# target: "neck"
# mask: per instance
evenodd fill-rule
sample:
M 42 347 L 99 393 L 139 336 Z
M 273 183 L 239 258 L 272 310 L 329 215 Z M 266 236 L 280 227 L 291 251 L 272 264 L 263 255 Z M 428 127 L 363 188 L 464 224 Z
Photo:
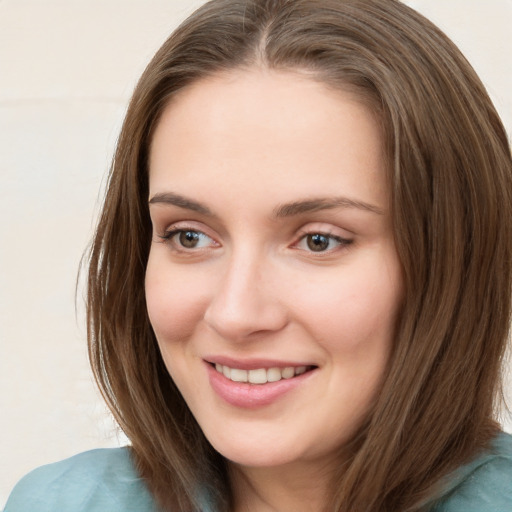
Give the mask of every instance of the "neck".
M 249 468 L 234 464 L 230 465 L 230 472 L 234 493 L 234 512 L 285 512 L 290 511 L 299 512 L 324 511 L 328 501 L 331 473 L 324 465 L 319 469 L 317 464 L 308 463 L 294 464 L 267 468 L 253 467 Z

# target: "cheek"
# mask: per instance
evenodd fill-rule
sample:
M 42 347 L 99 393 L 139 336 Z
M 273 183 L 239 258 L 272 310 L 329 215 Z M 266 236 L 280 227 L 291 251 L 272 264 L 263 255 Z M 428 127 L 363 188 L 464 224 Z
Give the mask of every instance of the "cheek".
M 207 301 L 204 288 L 200 286 L 196 279 L 190 279 L 186 272 L 178 272 L 168 268 L 162 271 L 162 266 L 158 265 L 156 261 L 150 257 L 147 268 L 145 282 L 146 301 L 149 318 L 160 345 L 175 341 L 189 337 L 203 317 Z
M 294 290 L 294 294 L 297 314 L 307 323 L 309 332 L 326 348 L 332 353 L 344 352 L 348 356 L 367 358 L 368 353 L 373 353 L 377 359 L 387 357 L 395 332 L 396 321 L 400 307 L 402 294 L 401 289 L 401 275 L 397 264 L 392 265 L 379 264 L 354 266 L 347 270 L 341 269 L 339 275 L 316 282 L 310 279 L 301 290 Z

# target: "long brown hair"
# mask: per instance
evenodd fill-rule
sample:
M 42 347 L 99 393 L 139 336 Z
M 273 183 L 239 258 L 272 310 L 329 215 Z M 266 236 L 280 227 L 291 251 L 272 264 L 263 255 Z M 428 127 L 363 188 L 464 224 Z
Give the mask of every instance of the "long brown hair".
M 442 32 L 417 13 L 395 0 L 213 0 L 198 10 L 170 36 L 148 66 L 134 92 L 119 139 L 104 204 L 90 256 L 88 283 L 88 330 L 90 358 L 98 384 L 122 429 L 128 435 L 139 471 L 161 505 L 174 511 L 200 510 L 200 487 L 219 511 L 231 510 L 231 493 L 225 460 L 208 444 L 164 366 L 146 311 L 143 280 L 152 236 L 148 210 L 148 153 L 153 132 L 165 107 L 177 91 L 202 78 L 222 71 L 249 66 L 301 70 L 331 87 L 354 91 L 377 114 L 385 134 L 396 246 L 403 269 L 405 284 L 405 299 L 387 375 L 382 390 L 352 443 L 352 455 L 333 477 L 332 496 L 328 497 L 329 510 L 354 512 L 419 511 L 438 492 L 440 479 L 483 449 L 498 427 L 494 420 L 496 401 L 500 394 L 500 370 L 509 330 L 512 270 L 512 162 L 506 133 L 481 82 L 463 56 Z

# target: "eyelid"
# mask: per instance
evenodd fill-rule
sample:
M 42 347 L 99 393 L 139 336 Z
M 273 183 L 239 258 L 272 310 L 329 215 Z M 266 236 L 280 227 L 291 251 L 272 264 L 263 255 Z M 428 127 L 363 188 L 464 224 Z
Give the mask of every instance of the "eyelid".
M 320 257 L 330 255 L 340 250 L 347 249 L 354 241 L 353 236 L 348 237 L 344 236 L 340 233 L 336 233 L 337 229 L 332 226 L 327 226 L 320 224 L 308 224 L 300 229 L 297 234 L 296 240 L 292 245 L 292 247 L 314 256 L 315 257 Z M 320 235 L 335 241 L 338 243 L 336 247 L 321 251 L 316 251 L 299 247 L 299 245 L 307 236 L 311 236 L 314 235 Z
M 196 222 L 192 221 L 181 221 L 171 224 L 162 231 L 158 232 L 155 225 L 155 231 L 161 243 L 168 244 L 170 245 L 172 250 L 177 253 L 194 253 L 203 252 L 215 248 L 220 247 L 221 244 L 217 241 L 216 237 L 209 233 L 210 230 L 203 227 L 198 227 Z M 206 247 L 190 248 L 185 247 L 174 241 L 174 237 L 180 233 L 187 232 L 191 232 L 198 233 L 208 238 L 211 242 Z
M 169 240 L 173 239 L 176 235 L 183 233 L 193 233 L 198 234 L 213 241 L 213 239 L 203 232 L 198 230 L 186 229 L 178 228 L 180 229 L 175 229 L 166 231 L 163 235 L 158 235 L 164 240 Z
M 353 240 L 347 239 L 341 237 L 326 233 L 318 232 L 311 232 L 304 235 L 296 242 L 295 246 L 302 242 L 307 236 L 318 235 L 322 236 L 328 239 L 333 240 L 340 246 L 345 247 L 353 243 Z M 318 255 L 324 253 L 324 254 L 332 252 L 337 249 L 333 248 L 334 249 L 330 249 L 323 251 L 317 251 Z M 312 249 L 310 252 L 315 253 Z
M 353 239 L 355 235 L 352 231 L 324 222 L 310 222 L 300 227 L 297 231 L 297 238 L 299 238 L 309 234 L 320 234 L 334 238 L 337 238 L 343 240 L 348 241 Z
M 188 219 L 171 222 L 154 222 L 154 226 L 153 229 L 155 233 L 162 233 L 164 236 L 169 233 L 173 231 L 193 231 L 202 233 L 211 238 L 216 240 L 217 236 L 208 226 L 201 222 L 194 220 Z

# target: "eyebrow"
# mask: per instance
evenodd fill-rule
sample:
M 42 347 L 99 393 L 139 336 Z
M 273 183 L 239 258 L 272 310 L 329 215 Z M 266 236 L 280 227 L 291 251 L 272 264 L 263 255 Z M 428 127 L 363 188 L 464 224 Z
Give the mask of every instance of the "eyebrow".
M 328 197 L 326 198 L 319 198 L 309 199 L 288 203 L 277 207 L 274 211 L 275 217 L 279 218 L 292 216 L 324 210 L 332 209 L 341 207 L 344 208 L 353 208 L 366 211 L 380 215 L 384 215 L 384 210 L 374 205 L 365 202 L 344 197 Z
M 213 217 L 214 215 L 209 208 L 202 204 L 198 202 L 181 195 L 175 193 L 169 192 L 155 194 L 149 201 L 149 204 L 165 204 L 177 206 L 186 209 L 190 210 L 195 211 L 204 215 Z
M 384 210 L 376 206 L 369 203 L 344 197 L 326 197 L 301 200 L 288 203 L 276 207 L 273 211 L 274 218 L 284 218 L 312 212 L 337 208 L 354 208 L 380 215 L 384 215 Z M 169 192 L 155 194 L 149 201 L 149 204 L 167 204 L 194 211 L 210 217 L 215 216 L 213 212 L 206 206 L 201 203 L 176 193 Z

